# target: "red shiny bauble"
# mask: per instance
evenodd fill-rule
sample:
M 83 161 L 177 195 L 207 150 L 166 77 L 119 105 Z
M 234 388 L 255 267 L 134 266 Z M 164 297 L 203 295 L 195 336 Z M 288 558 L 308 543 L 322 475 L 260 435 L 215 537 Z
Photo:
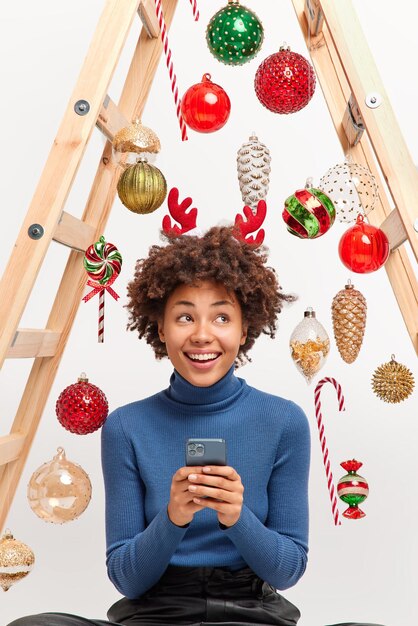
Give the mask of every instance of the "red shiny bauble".
M 360 214 L 357 218 L 355 225 L 347 230 L 340 239 L 338 251 L 341 260 L 346 267 L 357 273 L 367 273 L 375 271 L 384 265 L 389 255 L 390 249 L 389 243 L 386 235 L 381 229 L 364 222 L 364 217 Z
M 259 100 L 266 108 L 275 113 L 285 114 L 297 112 L 308 104 L 314 93 L 316 82 L 315 74 L 309 62 L 301 55 L 281 47 L 279 52 L 271 55 L 264 60 L 257 70 L 255 78 L 255 91 Z
M 78 382 L 69 386 L 62 391 L 56 403 L 56 414 L 61 425 L 66 429 L 73 433 L 82 435 L 92 433 L 102 426 L 106 419 L 108 414 L 108 403 L 105 394 L 96 386 L 88 382 L 85 374 L 83 373 L 78 380 Z
M 230 99 L 222 87 L 212 82 L 210 74 L 205 74 L 201 82 L 194 85 L 189 88 L 184 95 L 181 102 L 181 113 L 187 125 L 192 129 L 198 132 L 207 133 L 213 132 L 223 127 L 229 118 L 231 107 Z

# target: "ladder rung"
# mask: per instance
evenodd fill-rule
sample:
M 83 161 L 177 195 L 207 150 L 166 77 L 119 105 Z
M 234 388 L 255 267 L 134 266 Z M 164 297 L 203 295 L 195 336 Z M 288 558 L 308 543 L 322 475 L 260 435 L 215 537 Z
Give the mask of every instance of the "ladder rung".
M 101 130 L 108 140 L 112 142 L 115 135 L 119 130 L 129 125 L 130 121 L 126 119 L 126 118 L 117 106 L 108 95 L 107 95 L 104 101 L 97 120 L 96 123 L 97 127 Z
M 406 241 L 408 237 L 404 226 L 401 220 L 399 212 L 397 209 L 393 209 L 391 213 L 387 216 L 380 226 L 381 230 L 383 230 L 388 238 L 390 245 L 392 251 L 398 247 Z
M 55 231 L 53 238 L 54 240 L 75 250 L 82 251 L 84 252 L 95 240 L 95 227 L 79 219 L 64 211 L 63 211 Z
M 155 9 L 155 5 L 153 0 L 141 0 L 138 10 L 139 16 L 146 30 L 149 37 L 155 38 L 159 37 L 160 29 Z
M 6 355 L 7 358 L 25 358 L 48 357 L 55 355 L 60 337 L 60 333 L 47 329 L 40 330 L 36 329 L 17 329 L 12 345 L 9 348 Z
M 24 444 L 26 438 L 24 434 L 18 433 L 13 433 L 6 436 L 0 437 L 0 466 L 6 465 L 6 464 L 15 460 L 19 457 L 22 448 Z

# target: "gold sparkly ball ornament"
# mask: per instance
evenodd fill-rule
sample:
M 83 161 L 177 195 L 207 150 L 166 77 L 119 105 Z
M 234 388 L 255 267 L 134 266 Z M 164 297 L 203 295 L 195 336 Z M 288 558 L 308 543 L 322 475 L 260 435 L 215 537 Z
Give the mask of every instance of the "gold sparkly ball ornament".
M 349 364 L 354 362 L 358 356 L 363 340 L 366 325 L 367 305 L 366 300 L 362 293 L 354 288 L 354 286 L 349 279 L 344 289 L 337 293 L 332 302 L 332 318 L 334 335 L 338 350 L 343 360 Z
M 144 126 L 138 117 L 132 124 L 119 130 L 115 135 L 112 144 L 114 157 L 117 163 L 121 163 L 124 166 L 135 164 L 139 155 L 158 153 L 161 149 L 160 141 L 157 135 L 151 128 Z
M 390 403 L 398 403 L 406 399 L 412 393 L 414 386 L 414 377 L 408 368 L 395 360 L 395 355 L 391 355 L 391 361 L 383 364 L 376 369 L 373 375 L 372 382 L 372 387 L 375 394 L 384 401 Z
M 259 201 L 266 199 L 269 186 L 269 177 L 271 169 L 271 159 L 270 152 L 266 145 L 262 143 L 254 133 L 249 138 L 248 142 L 244 143 L 237 152 L 237 169 L 239 184 L 243 202 L 255 212 Z
M 0 539 L 0 585 L 4 591 L 7 591 L 12 585 L 26 577 L 32 569 L 35 561 L 34 554 L 30 547 L 14 538 L 11 532 L 7 529 L 4 534 Z
M 330 168 L 319 181 L 318 187 L 331 198 L 336 210 L 336 216 L 339 221 L 347 223 L 354 222 L 359 214 L 368 215 L 374 208 L 378 198 L 378 186 L 374 175 L 365 167 L 359 164 L 352 162 L 348 157 L 343 164 L 338 164 Z
M 59 447 L 56 454 L 50 462 L 45 463 L 34 472 L 29 482 L 27 494 L 29 503 L 34 513 L 46 522 L 61 524 L 71 521 L 79 517 L 87 507 L 91 499 L 92 489 L 89 477 L 82 467 L 67 460 L 64 449 Z
M 130 211 L 140 214 L 146 214 L 151 213 L 161 206 L 164 201 L 167 194 L 167 185 L 165 177 L 159 169 L 147 162 L 146 158 L 141 157 L 135 165 L 130 166 L 124 170 L 120 177 L 117 185 L 117 189 L 120 200 Z
M 330 348 L 330 343 L 328 335 L 325 329 L 322 325 L 316 318 L 315 312 L 310 306 L 304 313 L 304 319 L 296 326 L 290 337 L 290 344 L 291 356 L 297 368 L 304 377 L 308 385 L 316 374 L 317 374 L 324 364 Z

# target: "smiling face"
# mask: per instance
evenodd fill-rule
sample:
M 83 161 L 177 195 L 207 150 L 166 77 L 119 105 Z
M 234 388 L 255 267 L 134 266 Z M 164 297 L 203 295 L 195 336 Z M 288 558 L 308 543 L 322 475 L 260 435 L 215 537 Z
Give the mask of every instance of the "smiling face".
M 205 281 L 194 286 L 182 284 L 172 292 L 166 303 L 163 319 L 158 322 L 159 338 L 165 343 L 168 356 L 176 370 L 191 384 L 204 387 L 213 385 L 226 374 L 235 361 L 240 345 L 244 345 L 246 338 L 246 329 L 243 321 L 241 307 L 234 294 L 227 291 L 223 285 L 210 281 Z

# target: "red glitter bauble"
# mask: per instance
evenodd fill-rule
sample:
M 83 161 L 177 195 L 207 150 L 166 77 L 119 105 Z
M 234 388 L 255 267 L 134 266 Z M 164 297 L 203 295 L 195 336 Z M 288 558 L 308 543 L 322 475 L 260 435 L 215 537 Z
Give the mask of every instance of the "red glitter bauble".
M 359 213 L 355 225 L 347 230 L 340 239 L 338 251 L 341 260 L 346 267 L 357 273 L 369 273 L 377 270 L 384 265 L 389 255 L 390 249 L 389 243 L 386 235 L 381 229 L 364 222 L 364 216 Z
M 96 386 L 88 382 L 85 374 L 83 373 L 78 380 L 78 382 L 69 386 L 62 391 L 56 403 L 56 414 L 61 425 L 66 429 L 73 433 L 82 435 L 92 433 L 102 426 L 106 419 L 108 414 L 108 403 L 105 394 Z
M 185 122 L 192 129 L 198 132 L 207 133 L 216 131 L 223 127 L 227 121 L 229 117 L 231 109 L 231 105 L 229 97 L 222 87 L 212 82 L 210 74 L 205 74 L 201 82 L 194 85 L 189 88 L 184 95 L 181 102 L 181 112 Z
M 281 47 L 279 52 L 273 54 L 265 59 L 258 68 L 255 78 L 255 91 L 259 100 L 266 108 L 275 113 L 285 114 L 297 112 L 308 104 L 314 93 L 316 82 L 315 74 L 309 62 L 301 55 Z

